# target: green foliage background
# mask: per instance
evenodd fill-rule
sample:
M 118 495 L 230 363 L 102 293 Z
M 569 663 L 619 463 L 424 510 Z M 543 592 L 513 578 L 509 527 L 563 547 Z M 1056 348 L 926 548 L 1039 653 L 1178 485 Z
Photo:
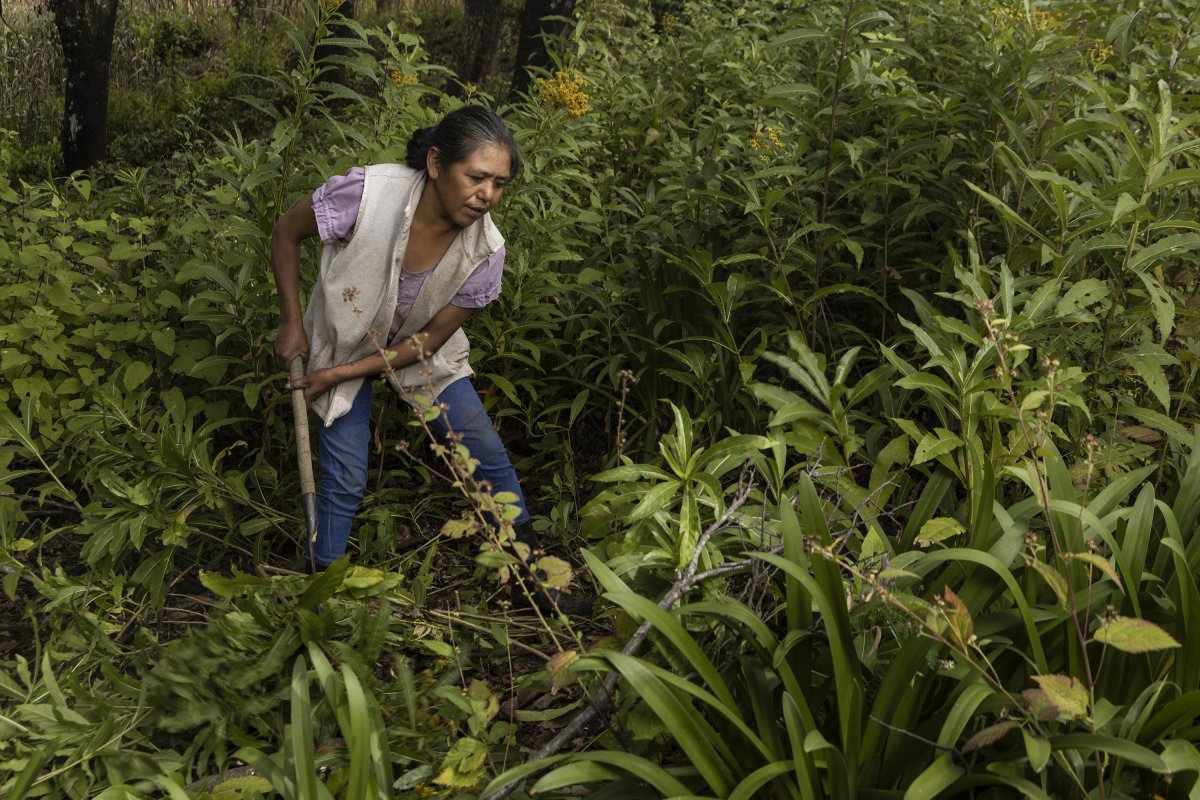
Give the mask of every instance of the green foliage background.
M 289 413 L 271 346 L 276 314 L 266 252 L 274 219 L 327 175 L 400 156 L 408 134 L 457 104 L 410 25 L 350 26 L 340 54 L 317 58 L 332 10 L 314 4 L 290 22 L 280 68 L 229 81 L 247 86 L 258 129 L 184 127 L 187 145 L 159 164 L 35 181 L 15 132 L 0 140 L 0 256 L 7 266 L 0 288 L 0 564 L 9 607 L 22 607 L 35 643 L 0 668 L 0 792 L 12 797 L 445 797 L 485 795 L 534 772 L 538 797 L 587 784 L 595 797 L 1190 797 L 1200 795 L 1200 537 L 1200 449 L 1196 431 L 1197 293 L 1197 2 L 781 2 L 652 4 L 583 2 L 572 31 L 553 46 L 578 117 L 543 90 L 503 106 L 529 164 L 496 216 L 509 249 L 502 299 L 470 322 L 479 385 L 516 457 L 540 532 L 604 592 L 597 626 L 556 624 L 528 638 L 498 624 L 486 558 L 476 569 L 446 542 L 400 552 L 396 537 L 438 528 L 463 507 L 423 461 L 383 453 L 357 529 L 357 564 L 310 578 L 287 572 L 302 560 Z M 544 709 L 502 720 L 498 701 L 521 687 L 596 687 L 619 675 L 615 722 L 572 754 L 531 761 L 521 725 L 550 720 Z M 560 655 L 534 672 L 488 667 L 527 650 Z M 383 435 L 421 453 L 421 429 L 394 422 Z M 207 781 L 240 762 L 258 773 Z M 655 605 L 684 575 L 688 591 Z M 453 606 L 442 586 L 467 586 Z

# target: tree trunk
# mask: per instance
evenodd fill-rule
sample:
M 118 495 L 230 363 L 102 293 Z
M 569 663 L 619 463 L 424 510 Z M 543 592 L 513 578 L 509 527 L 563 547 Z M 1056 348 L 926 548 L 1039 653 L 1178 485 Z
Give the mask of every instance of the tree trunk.
M 565 30 L 565 24 L 560 21 L 546 18 L 556 16 L 569 17 L 575 8 L 575 0 L 526 0 L 520 16 L 520 27 L 512 85 L 512 94 L 528 91 L 530 83 L 529 67 L 550 67 L 550 61 L 546 48 L 545 37 Z
M 490 75 L 494 68 L 502 29 L 502 0 L 464 0 L 464 18 L 463 31 L 458 60 L 458 75 L 463 84 L 481 85 Z
M 65 79 L 63 116 L 60 138 L 65 172 L 87 169 L 105 157 L 107 144 L 107 113 L 110 65 L 118 0 L 49 0 L 63 50 Z

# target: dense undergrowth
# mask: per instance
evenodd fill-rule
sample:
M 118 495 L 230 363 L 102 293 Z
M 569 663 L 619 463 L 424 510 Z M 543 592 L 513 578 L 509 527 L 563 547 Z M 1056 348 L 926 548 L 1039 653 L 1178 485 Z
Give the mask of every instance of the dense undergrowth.
M 187 149 L 154 169 L 124 168 L 60 181 L 0 181 L 0 255 L 8 265 L 0 295 L 2 589 L 24 616 L 0 674 L 0 793 L 15 797 L 475 797 L 537 773 L 520 791 L 550 797 L 586 784 L 594 797 L 1200 797 L 1200 439 L 1197 430 L 1197 13 L 1196 2 L 706 3 L 659 12 L 641 4 L 585 3 L 573 32 L 554 47 L 563 72 L 505 111 L 529 163 L 497 216 L 510 252 L 501 300 L 470 322 L 481 389 L 516 457 L 540 532 L 605 594 L 595 623 L 543 621 L 505 609 L 488 545 L 443 537 L 414 550 L 400 546 L 470 509 L 415 421 L 381 403 L 378 464 L 355 537 L 355 564 L 303 577 L 289 413 L 270 345 L 276 319 L 266 251 L 272 221 L 327 174 L 399 156 L 408 132 L 453 106 L 417 37 L 399 27 L 353 30 L 334 83 L 311 43 L 330 13 L 315 4 L 297 26 L 290 66 L 263 76 L 271 91 L 251 98 L 270 132 Z M 526 759 L 617 675 L 614 721 L 581 730 L 566 754 Z

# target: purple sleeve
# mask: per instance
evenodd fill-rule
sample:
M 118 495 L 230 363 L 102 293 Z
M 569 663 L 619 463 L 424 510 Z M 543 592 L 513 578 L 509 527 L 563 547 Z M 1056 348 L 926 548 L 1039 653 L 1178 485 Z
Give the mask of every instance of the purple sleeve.
M 463 284 L 452 300 L 450 304 L 463 308 L 477 309 L 486 306 L 500 295 L 505 253 L 505 249 L 502 245 L 497 251 L 481 263 Z
M 331 244 L 337 241 L 348 241 L 352 236 L 363 192 L 365 171 L 363 167 L 353 167 L 343 176 L 333 176 L 313 193 L 312 199 L 319 235 L 323 243 Z

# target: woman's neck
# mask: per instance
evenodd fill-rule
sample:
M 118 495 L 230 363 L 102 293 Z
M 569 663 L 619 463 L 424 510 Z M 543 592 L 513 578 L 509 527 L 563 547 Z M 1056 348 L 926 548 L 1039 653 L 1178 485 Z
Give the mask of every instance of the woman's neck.
M 427 178 L 423 190 L 413 217 L 413 224 L 424 231 L 426 235 L 436 237 L 449 236 L 457 233 L 460 228 L 446 213 L 440 196 L 433 181 Z

